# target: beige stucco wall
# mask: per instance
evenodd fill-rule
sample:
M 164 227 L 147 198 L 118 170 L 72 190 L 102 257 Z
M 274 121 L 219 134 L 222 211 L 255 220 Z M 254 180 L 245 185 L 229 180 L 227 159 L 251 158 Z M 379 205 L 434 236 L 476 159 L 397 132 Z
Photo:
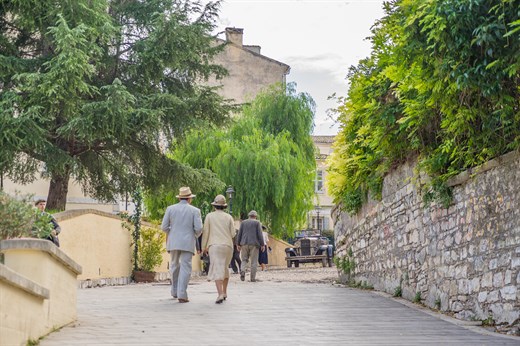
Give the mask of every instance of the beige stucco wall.
M 66 217 L 72 213 L 60 213 L 55 215 L 59 223 L 62 230 L 60 236 L 60 247 L 64 251 L 72 258 L 83 267 L 83 273 L 77 278 L 81 280 L 94 279 L 113 277 L 130 277 L 132 268 L 131 261 L 131 234 L 129 230 L 123 228 L 121 219 L 115 216 L 99 214 L 93 212 L 89 212 L 84 214 L 77 214 L 72 217 Z
M 0 313 L 2 321 L 0 328 L 2 340 L 1 345 L 24 345 L 28 338 L 36 339 L 54 329 L 68 324 L 76 319 L 77 283 L 77 276 L 81 271 L 81 267 L 56 246 L 47 240 L 31 239 L 15 239 L 0 242 L 0 251 L 4 256 L 4 266 L 0 272 Z
M 285 252 L 285 248 L 292 246 L 290 244 L 282 240 L 277 239 L 269 235 L 269 245 L 273 251 L 268 255 L 269 266 L 286 266 L 285 256 L 286 256 Z
M 132 260 L 133 252 L 131 235 L 130 231 L 122 227 L 122 221 L 118 216 L 92 209 L 88 210 L 73 210 L 54 214 L 61 227 L 60 242 L 61 249 L 83 267 L 83 272 L 77 279 L 82 280 L 94 280 L 106 284 L 115 284 L 128 283 L 132 272 Z M 163 257 L 163 263 L 154 269 L 158 274 L 157 279 L 164 280 L 168 278 L 170 255 L 164 250 Z M 195 255 L 192 262 L 193 274 L 197 276 L 200 272 L 200 257 Z M 142 226 L 156 227 L 146 223 Z

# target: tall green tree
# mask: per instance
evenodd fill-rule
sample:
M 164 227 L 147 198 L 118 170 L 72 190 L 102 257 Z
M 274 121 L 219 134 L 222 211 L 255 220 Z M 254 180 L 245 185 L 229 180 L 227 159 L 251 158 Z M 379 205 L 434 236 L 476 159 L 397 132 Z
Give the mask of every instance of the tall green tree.
M 48 198 L 48 208 L 61 209 L 65 207 L 68 183 L 71 177 L 78 181 L 86 193 L 101 200 L 112 200 L 118 194 L 133 190 L 137 184 L 152 190 L 162 181 L 189 175 L 190 168 L 167 158 L 164 153 L 173 138 L 180 141 L 188 129 L 225 122 L 230 108 L 212 88 L 201 86 L 200 82 L 213 75 L 219 78 L 225 74 L 224 69 L 211 63 L 213 57 L 220 49 L 211 36 L 220 3 L 215 1 L 203 6 L 199 1 L 177 0 L 142 1 L 112 0 L 11 0 L 0 4 L 0 124 L 0 173 L 20 182 L 30 181 L 43 167 L 43 174 L 51 179 Z
M 243 109 L 243 114 L 238 117 L 233 125 L 223 129 L 210 129 L 194 131 L 188 135 L 185 142 L 177 148 L 174 154 L 175 158 L 194 167 L 210 169 L 227 185 L 232 185 L 236 191 L 233 201 L 233 215 L 244 218 L 252 208 L 259 213 L 260 219 L 278 235 L 291 235 L 294 229 L 302 226 L 306 220 L 307 211 L 312 208 L 314 192 L 313 182 L 316 166 L 314 145 L 310 134 L 313 127 L 314 103 L 311 97 L 304 93 L 297 93 L 293 84 L 286 87 L 278 85 L 263 92 L 249 105 Z M 215 193 L 224 193 L 224 187 Z M 207 197 L 214 199 L 214 195 Z
M 410 158 L 418 158 L 420 171 L 427 173 L 433 179 L 423 188 L 426 201 L 434 199 L 449 205 L 451 192 L 444 183 L 451 177 L 462 171 L 520 147 L 520 1 L 516 0 L 440 0 L 398 0 L 385 3 L 386 16 L 376 23 L 371 36 L 372 54 L 350 70 L 349 77 L 351 84 L 346 102 L 339 108 L 340 120 L 343 126 L 335 142 L 335 151 L 330 160 L 329 191 L 351 212 L 357 211 L 369 193 L 380 197 L 383 178 L 391 169 Z

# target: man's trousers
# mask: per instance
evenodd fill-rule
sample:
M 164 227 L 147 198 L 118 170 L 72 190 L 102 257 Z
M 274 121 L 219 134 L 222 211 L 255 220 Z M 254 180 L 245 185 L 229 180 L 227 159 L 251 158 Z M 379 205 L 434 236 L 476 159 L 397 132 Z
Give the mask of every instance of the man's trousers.
M 171 259 L 170 268 L 172 285 L 171 288 L 171 296 L 184 299 L 188 299 L 187 293 L 187 289 L 191 275 L 192 269 L 192 261 L 193 253 L 188 251 L 176 250 L 171 250 L 170 253 Z

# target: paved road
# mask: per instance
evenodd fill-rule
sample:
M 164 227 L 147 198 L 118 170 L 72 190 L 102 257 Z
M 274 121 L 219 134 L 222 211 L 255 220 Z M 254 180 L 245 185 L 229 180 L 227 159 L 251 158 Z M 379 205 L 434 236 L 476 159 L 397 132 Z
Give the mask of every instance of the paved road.
M 189 288 L 190 303 L 182 304 L 169 298 L 169 286 L 162 284 L 146 284 L 78 290 L 78 320 L 74 325 L 66 327 L 45 337 L 41 342 L 40 346 L 108 345 L 324 345 L 520 345 L 520 338 L 492 335 L 474 331 L 449 322 L 371 291 L 363 291 L 336 286 L 326 283 L 308 283 L 272 281 L 242 282 L 234 274 L 228 290 L 229 299 L 221 305 L 214 304 L 216 297 L 214 284 L 200 279 L 192 281 Z

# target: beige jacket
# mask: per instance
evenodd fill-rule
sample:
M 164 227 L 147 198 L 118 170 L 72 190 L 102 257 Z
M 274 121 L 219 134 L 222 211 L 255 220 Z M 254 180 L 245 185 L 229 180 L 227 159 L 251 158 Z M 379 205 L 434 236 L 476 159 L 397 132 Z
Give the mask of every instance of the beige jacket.
M 232 248 L 233 246 L 233 238 L 236 233 L 232 216 L 222 210 L 217 210 L 210 213 L 206 216 L 204 223 L 202 239 L 202 250 L 208 249 L 212 245 L 226 245 Z

